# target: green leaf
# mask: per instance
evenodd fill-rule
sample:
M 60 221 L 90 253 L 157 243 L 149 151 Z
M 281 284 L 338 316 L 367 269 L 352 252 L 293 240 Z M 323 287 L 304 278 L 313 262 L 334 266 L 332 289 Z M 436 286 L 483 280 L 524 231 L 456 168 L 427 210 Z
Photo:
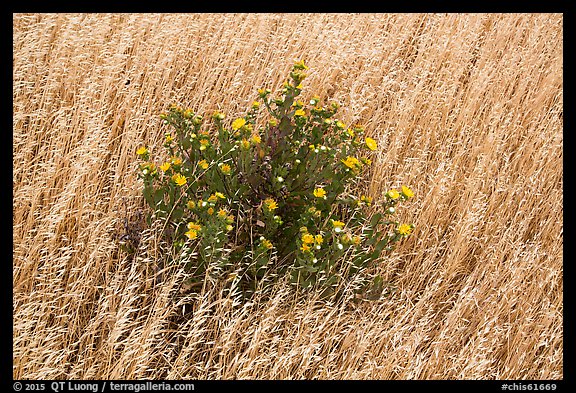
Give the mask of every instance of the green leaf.
M 374 260 L 378 258 L 388 243 L 388 237 L 384 237 L 383 239 L 377 242 L 371 255 L 371 259 Z
M 149 206 L 153 209 L 155 209 L 156 205 L 154 198 L 152 194 L 153 189 L 150 187 L 145 187 L 143 190 L 143 195 L 145 199 Z
M 154 204 L 155 208 L 161 201 L 163 201 L 164 194 L 164 190 L 161 188 L 155 191 L 153 195 L 154 200 Z
M 173 210 L 172 215 L 172 219 L 176 221 L 180 221 L 183 216 L 184 210 L 181 208 L 177 208 Z
M 381 213 L 374 213 L 370 221 L 370 226 L 373 228 L 377 228 L 378 225 L 383 216 Z

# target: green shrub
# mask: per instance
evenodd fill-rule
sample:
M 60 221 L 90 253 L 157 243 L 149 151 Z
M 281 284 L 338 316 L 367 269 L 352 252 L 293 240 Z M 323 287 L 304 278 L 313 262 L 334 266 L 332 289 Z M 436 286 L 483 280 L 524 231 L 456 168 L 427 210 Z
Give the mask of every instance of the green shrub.
M 362 125 L 348 126 L 336 118 L 338 105 L 321 106 L 319 97 L 314 96 L 306 103 L 298 99 L 307 67 L 301 60 L 295 64 L 278 97 L 272 98 L 270 89 L 258 89 L 259 101 L 254 101 L 246 115 L 229 122 L 222 112 L 213 113 L 209 122 L 191 110 L 173 104 L 161 117 L 170 130 L 165 135 L 166 160 L 160 165 L 151 161 L 149 148 L 143 146 L 136 151 L 140 159 L 139 173 L 143 181 L 143 194 L 152 211 L 147 221 L 162 220 L 164 226 L 163 237 L 179 256 L 176 260 L 185 264 L 193 283 L 203 282 L 208 277 L 225 280 L 230 287 L 248 294 L 288 273 L 292 283 L 301 288 L 319 288 L 329 293 L 367 267 L 398 241 L 412 232 L 413 224 L 402 224 L 391 219 L 398 203 L 413 196 L 409 188 L 403 186 L 402 191 L 390 190 L 377 205 L 371 197 L 357 194 L 363 174 L 368 173 L 371 163 L 370 156 L 377 147 L 377 142 L 366 136 Z M 258 121 L 263 108 L 267 119 Z

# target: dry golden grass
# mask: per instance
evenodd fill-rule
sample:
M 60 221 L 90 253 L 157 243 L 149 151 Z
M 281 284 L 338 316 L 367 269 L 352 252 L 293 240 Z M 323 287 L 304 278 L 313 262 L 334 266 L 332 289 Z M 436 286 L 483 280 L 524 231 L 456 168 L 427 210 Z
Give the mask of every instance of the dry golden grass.
M 13 19 L 13 378 L 128 379 L 271 379 L 563 379 L 563 177 L 562 15 L 556 14 L 288 14 L 184 14 L 16 14 Z M 178 296 L 183 272 L 176 267 L 157 275 L 151 232 L 146 234 L 134 261 L 119 253 L 112 234 L 122 216 L 123 199 L 132 211 L 141 206 L 139 182 L 135 175 L 135 148 L 140 144 L 161 145 L 162 135 L 158 114 L 177 101 L 203 114 L 219 109 L 232 116 L 245 112 L 260 86 L 278 88 L 295 60 L 304 58 L 310 67 L 303 94 L 337 99 L 342 105 L 341 116 L 346 123 L 361 121 L 381 146 L 368 190 L 375 197 L 400 184 L 409 184 L 417 196 L 400 210 L 400 217 L 417 225 L 416 232 L 378 267 L 397 290 L 385 300 L 354 306 L 348 303 L 322 305 L 309 298 L 299 299 L 280 284 L 271 298 L 242 306 L 228 301 L 212 288 L 193 298 Z M 188 301 L 194 301 L 193 312 L 173 323 Z

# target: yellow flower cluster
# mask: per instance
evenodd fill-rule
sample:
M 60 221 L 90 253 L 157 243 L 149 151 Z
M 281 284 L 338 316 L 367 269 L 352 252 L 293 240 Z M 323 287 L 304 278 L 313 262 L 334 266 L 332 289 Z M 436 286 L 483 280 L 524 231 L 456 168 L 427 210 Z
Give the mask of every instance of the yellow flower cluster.
M 403 194 L 406 199 L 410 198 L 414 196 L 414 192 L 409 188 L 406 186 L 402 185 L 401 190 L 402 196 Z M 397 199 L 399 198 L 401 194 L 395 189 L 390 189 L 386 194 L 386 196 L 392 199 Z
M 362 164 L 357 158 L 349 156 L 347 156 L 346 159 L 342 160 L 342 163 L 349 168 L 355 171 L 361 168 Z
M 369 196 L 362 195 L 360 199 L 360 201 L 366 203 L 369 207 L 372 204 L 373 198 Z
M 198 165 L 199 167 L 204 170 L 208 169 L 209 165 L 207 161 L 204 159 L 200 161 L 199 160 Z
M 141 164 L 140 167 L 141 170 L 144 175 L 150 175 L 154 176 L 157 173 L 155 164 L 151 162 L 146 162 L 148 163 Z
M 360 236 L 356 235 L 352 236 L 350 234 L 346 233 L 342 235 L 340 239 L 343 244 L 347 244 L 351 243 L 357 246 L 361 244 L 361 240 Z
M 215 192 L 206 200 L 211 203 L 215 203 L 220 199 L 224 199 L 226 198 L 225 195 L 220 192 Z
M 198 233 L 201 229 L 201 225 L 198 224 L 194 222 L 189 222 L 187 225 L 188 231 L 184 234 L 190 239 L 196 239 L 198 235 Z
M 273 245 L 271 241 L 267 239 L 261 239 L 261 245 L 265 248 L 269 250 L 273 248 Z
M 324 239 L 322 235 L 320 234 L 314 235 L 307 233 L 307 228 L 305 234 L 304 232 L 301 238 L 302 242 L 301 251 L 306 252 L 312 251 L 311 250 L 311 248 L 315 246 L 316 249 L 320 249 Z

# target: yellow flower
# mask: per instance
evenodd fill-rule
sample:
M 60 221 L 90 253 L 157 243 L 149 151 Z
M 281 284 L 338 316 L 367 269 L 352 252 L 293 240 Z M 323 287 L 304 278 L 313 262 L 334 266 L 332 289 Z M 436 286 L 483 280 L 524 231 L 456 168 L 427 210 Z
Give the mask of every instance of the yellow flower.
M 414 196 L 414 195 L 413 191 L 409 188 L 403 185 L 402 186 L 402 193 L 408 198 L 410 198 Z
M 345 225 L 345 223 L 337 220 L 332 220 L 332 224 L 334 228 L 335 232 L 341 232 L 342 229 Z
M 387 196 L 392 199 L 396 199 L 399 198 L 400 194 L 399 193 L 396 189 L 392 189 L 388 191 L 386 195 Z
M 218 111 L 215 111 L 212 116 L 214 120 L 224 120 L 225 116 L 225 114 Z
M 227 231 L 231 231 L 233 230 L 233 226 L 231 225 L 227 225 L 226 228 Z
M 220 192 L 216 192 L 213 194 L 217 197 L 221 199 L 225 199 L 226 198 L 224 194 Z
M 361 201 L 366 203 L 367 205 L 371 205 L 373 200 L 372 197 L 367 196 L 363 195 L 362 195 L 360 199 Z
M 185 235 L 190 239 L 196 239 L 197 237 L 197 231 L 193 230 L 190 230 L 185 233 Z
M 190 209 L 194 209 L 196 207 L 196 203 L 194 201 L 190 200 L 187 203 L 187 207 Z
M 182 159 L 179 157 L 173 156 L 175 157 L 171 157 L 171 161 L 172 165 L 173 165 L 177 166 L 182 164 Z
M 226 218 L 226 222 L 229 224 L 232 224 L 234 221 L 234 216 L 232 215 L 228 215 L 227 220 Z
M 315 239 L 313 235 L 307 233 L 302 236 L 302 241 L 306 244 L 310 244 L 314 243 Z
M 303 87 L 302 83 L 299 83 L 296 87 L 296 89 L 300 89 L 300 91 Z M 305 74 L 301 74 L 301 76 L 305 77 L 307 75 Z
M 347 156 L 348 157 L 344 160 L 341 161 L 345 164 L 345 165 L 351 169 L 355 170 L 359 168 L 361 166 L 361 162 L 356 158 L 355 157 Z
M 336 125 L 339 129 L 343 129 L 346 128 L 346 127 L 345 123 L 341 122 L 342 121 L 338 121 L 337 120 Z
M 260 103 L 257 101 L 253 101 L 252 106 L 253 109 L 258 109 L 260 107 Z
M 218 197 L 216 195 L 212 194 L 207 200 L 208 202 L 213 203 L 217 202 L 218 201 Z
M 146 162 L 148 163 L 142 164 L 141 163 L 140 168 L 145 175 L 148 174 L 152 175 L 152 176 L 156 174 L 156 168 L 155 164 L 151 162 Z
M 273 211 L 273 210 L 277 209 L 278 206 L 276 200 L 275 202 L 272 198 L 268 198 L 264 200 L 264 204 L 269 211 Z
M 347 133 L 350 137 L 354 137 L 355 135 L 355 133 L 353 129 L 349 128 L 350 129 L 347 129 L 346 133 L 347 131 Z
M 362 159 L 361 157 L 361 160 L 364 164 L 369 165 L 371 165 L 372 161 L 368 158 L 363 157 Z
M 169 170 L 170 166 L 170 163 L 168 162 L 165 163 L 159 166 L 160 169 L 165 172 Z
M 137 149 L 136 154 L 140 156 L 145 155 L 147 152 L 148 154 L 148 149 L 144 146 L 142 146 Z
M 209 165 L 207 161 L 203 159 L 204 160 L 199 161 L 198 164 L 201 169 L 206 170 L 209 166 Z
M 208 145 L 209 145 L 210 141 L 205 139 L 201 139 L 203 140 L 200 140 L 200 150 L 205 150 Z
M 406 223 L 402 224 L 398 227 L 398 233 L 402 235 L 409 235 L 412 231 L 413 227 L 409 224 L 404 224 Z
M 172 180 L 179 186 L 181 186 L 185 185 L 187 181 L 185 177 L 183 175 L 179 174 L 176 174 L 172 176 Z
M 214 210 L 211 206 L 207 211 L 207 212 L 209 215 L 213 215 L 214 211 Z
M 302 117 L 306 115 L 304 110 L 300 109 L 299 109 L 297 110 L 296 110 L 294 114 L 295 116 L 299 116 Z
M 241 143 L 241 147 L 246 150 L 250 148 L 250 142 L 248 140 L 244 139 L 242 139 Z
M 310 246 L 307 244 L 302 244 L 301 248 L 300 249 L 304 252 L 309 252 L 310 250 Z
M 251 141 L 256 144 L 260 144 L 261 143 L 261 139 L 260 135 L 256 134 L 253 134 L 251 138 Z
M 356 246 L 360 245 L 361 241 L 361 238 L 359 236 L 355 235 L 354 237 L 353 235 L 352 241 Z
M 322 244 L 323 242 L 323 236 L 320 234 L 319 234 L 315 236 L 315 240 L 317 244 Z
M 305 70 L 309 68 L 304 64 L 304 60 L 298 60 L 300 61 L 296 62 L 295 61 L 294 68 L 300 69 L 304 69 Z
M 322 188 L 316 188 L 313 193 L 315 197 L 322 198 L 326 198 L 326 191 Z
M 261 243 L 265 248 L 269 250 L 273 248 L 273 245 L 271 241 L 267 239 L 263 239 L 261 242 Z
M 227 217 L 228 212 L 224 209 L 220 209 L 218 212 L 218 216 L 221 218 L 223 218 Z
M 241 128 L 246 124 L 246 120 L 243 118 L 238 118 L 232 122 L 232 129 L 235 131 Z
M 165 137 L 165 144 L 169 144 L 173 141 L 173 137 L 169 134 L 166 134 Z
M 373 139 L 368 137 L 364 139 L 366 140 L 365 141 L 366 145 L 369 149 L 373 151 L 377 149 L 377 142 Z
M 185 118 L 189 118 L 193 116 L 193 111 L 190 109 L 186 109 L 183 114 Z
M 223 174 L 228 175 L 231 173 L 231 169 L 230 165 L 226 164 L 222 164 L 220 167 L 221 170 Z
M 187 228 L 191 230 L 198 231 L 202 230 L 201 229 L 201 225 L 193 222 L 189 222 L 187 225 Z

